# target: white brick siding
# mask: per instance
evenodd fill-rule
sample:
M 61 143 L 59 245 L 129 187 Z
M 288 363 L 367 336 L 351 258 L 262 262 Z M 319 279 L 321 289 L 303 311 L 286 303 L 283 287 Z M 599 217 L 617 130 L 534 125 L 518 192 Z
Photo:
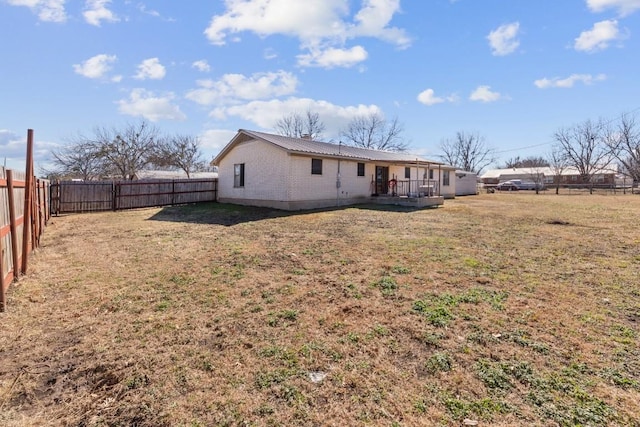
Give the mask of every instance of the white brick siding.
M 288 200 L 288 176 L 281 172 L 287 170 L 290 157 L 285 151 L 270 144 L 254 141 L 248 141 L 237 145 L 223 158 L 218 166 L 219 170 L 218 194 L 219 199 L 254 200 L 267 200 L 284 201 Z M 245 163 L 244 188 L 234 188 L 234 165 Z
M 338 159 L 323 158 L 322 175 L 311 175 L 311 156 L 292 155 L 280 148 L 267 143 L 255 141 L 248 141 L 237 145 L 220 161 L 219 168 L 218 197 L 220 201 L 252 205 L 277 207 L 285 209 L 329 206 L 361 202 L 371 195 L 370 184 L 375 168 L 373 164 L 365 164 L 365 176 L 357 177 L 357 161 L 340 160 L 341 178 L 341 188 L 337 190 L 336 186 Z M 245 163 L 244 187 L 234 189 L 234 165 Z
M 371 195 L 370 187 L 371 177 L 375 166 L 365 164 L 365 177 L 357 177 L 357 161 L 340 160 L 341 188 L 336 187 L 338 167 L 338 159 L 322 158 L 322 175 L 311 175 L 311 157 L 292 155 L 291 160 L 290 178 L 291 200 L 295 201 L 323 199 L 349 199 L 367 197 Z
M 315 157 L 311 154 L 291 154 L 286 150 L 269 142 L 251 140 L 235 144 L 220 160 L 218 167 L 218 201 L 257 206 L 265 206 L 289 210 L 336 206 L 367 202 L 376 187 L 371 183 L 375 176 L 376 162 L 360 162 L 356 160 L 335 159 L 319 155 Z M 390 165 L 381 162 L 380 166 L 389 166 L 389 179 L 405 180 L 405 167 L 401 165 Z M 234 188 L 234 164 L 244 164 L 244 187 Z M 455 197 L 455 176 L 452 169 L 450 175 L 451 186 L 439 186 L 444 197 Z M 421 180 L 427 169 L 426 165 L 418 167 L 410 167 L 412 181 Z M 313 158 L 322 159 L 322 175 L 316 175 L 311 173 Z M 357 163 L 365 163 L 364 176 L 357 176 Z M 340 189 L 336 186 L 338 170 L 340 164 Z M 438 180 L 438 169 L 434 168 L 434 179 Z M 442 176 L 438 182 L 442 183 Z

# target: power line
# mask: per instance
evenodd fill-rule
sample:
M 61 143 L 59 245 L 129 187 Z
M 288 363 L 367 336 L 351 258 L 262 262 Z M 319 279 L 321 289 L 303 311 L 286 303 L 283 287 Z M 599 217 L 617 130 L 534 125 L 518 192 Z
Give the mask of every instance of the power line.
M 510 149 L 497 151 L 494 153 L 499 154 L 506 153 L 510 152 L 523 150 L 545 146 L 553 144 L 556 141 L 549 141 L 544 143 L 527 146 Z M 621 117 L 628 114 L 632 114 L 640 111 L 640 106 L 630 111 L 620 114 Z M 620 117 L 618 115 L 617 117 L 601 122 L 604 124 L 609 124 Z
M 495 153 L 498 154 L 510 152 L 523 150 L 531 148 L 534 148 L 547 145 L 553 143 L 553 141 L 550 142 L 533 145 L 516 148 L 512 149 L 496 151 Z

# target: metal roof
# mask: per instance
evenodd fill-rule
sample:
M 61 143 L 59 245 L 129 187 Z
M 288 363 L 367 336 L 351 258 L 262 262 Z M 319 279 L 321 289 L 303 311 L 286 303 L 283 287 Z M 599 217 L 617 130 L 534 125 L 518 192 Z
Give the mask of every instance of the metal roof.
M 228 152 L 235 143 L 252 139 L 259 139 L 277 146 L 292 153 L 359 160 L 387 162 L 398 162 L 414 164 L 419 163 L 427 163 L 441 165 L 443 163 L 425 159 L 409 153 L 403 152 L 394 152 L 368 149 L 339 144 L 324 142 L 303 138 L 297 138 L 278 135 L 255 131 L 240 129 L 237 134 L 232 140 L 216 157 L 213 161 L 214 165 Z
M 494 178 L 499 178 L 503 176 L 534 175 L 554 176 L 557 175 L 568 176 L 579 175 L 580 173 L 576 167 L 568 166 L 561 170 L 559 174 L 552 167 L 535 167 L 515 168 L 493 169 L 486 172 L 480 177 L 481 179 Z M 614 174 L 618 173 L 614 168 L 602 167 L 594 170 L 594 174 Z

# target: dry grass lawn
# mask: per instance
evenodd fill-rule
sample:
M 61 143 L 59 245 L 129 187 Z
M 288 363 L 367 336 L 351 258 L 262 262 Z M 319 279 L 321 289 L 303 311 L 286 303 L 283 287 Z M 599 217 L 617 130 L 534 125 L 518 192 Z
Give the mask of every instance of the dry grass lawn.
M 480 426 L 623 426 L 640 425 L 640 233 L 639 229 L 640 197 L 629 195 L 558 196 L 525 194 L 485 194 L 448 201 L 440 208 L 413 211 L 369 206 L 291 214 L 276 211 L 215 204 L 53 217 L 40 249 L 32 256 L 28 274 L 9 290 L 8 312 L 0 315 L 0 426 L 342 426 L 347 425 L 402 426 L 460 425 L 477 421 Z

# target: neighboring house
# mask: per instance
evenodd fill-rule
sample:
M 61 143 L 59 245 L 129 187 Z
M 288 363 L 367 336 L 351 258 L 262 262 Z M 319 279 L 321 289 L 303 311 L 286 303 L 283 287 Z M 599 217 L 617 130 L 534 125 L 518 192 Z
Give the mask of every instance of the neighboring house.
M 390 203 L 414 206 L 429 206 L 442 204 L 444 197 L 455 197 L 455 185 L 454 168 L 446 166 L 441 163 L 420 158 L 407 153 L 379 151 L 317 141 L 306 138 L 295 138 L 241 129 L 212 162 L 219 170 L 218 201 L 223 202 L 291 210 L 318 208 L 364 203 Z
M 160 170 L 140 170 L 134 176 L 134 180 L 159 180 L 182 179 L 187 179 L 187 174 L 181 170 L 168 171 Z M 189 177 L 189 179 L 213 179 L 218 177 L 218 172 L 192 172 Z
M 455 173 L 456 178 L 455 183 L 455 196 L 474 195 L 478 195 L 478 177 L 476 173 L 467 171 L 460 170 L 456 170 Z
M 486 185 L 496 185 L 502 182 L 516 179 L 524 181 L 531 181 L 536 182 L 550 177 L 553 178 L 553 172 L 551 168 L 547 167 L 528 167 L 524 168 L 510 168 L 489 170 L 482 174 L 480 177 L 481 182 Z
M 518 168 L 496 169 L 490 170 L 484 173 L 480 178 L 482 182 L 485 186 L 492 186 L 505 181 L 516 179 L 524 181 L 541 182 L 548 186 L 554 185 L 559 181 L 559 185 L 565 185 L 590 184 L 583 181 L 576 167 L 566 167 L 558 177 L 553 168 L 547 167 L 528 167 L 526 168 Z M 616 181 L 617 171 L 613 169 L 605 167 L 596 172 L 593 176 L 591 184 L 615 185 Z

